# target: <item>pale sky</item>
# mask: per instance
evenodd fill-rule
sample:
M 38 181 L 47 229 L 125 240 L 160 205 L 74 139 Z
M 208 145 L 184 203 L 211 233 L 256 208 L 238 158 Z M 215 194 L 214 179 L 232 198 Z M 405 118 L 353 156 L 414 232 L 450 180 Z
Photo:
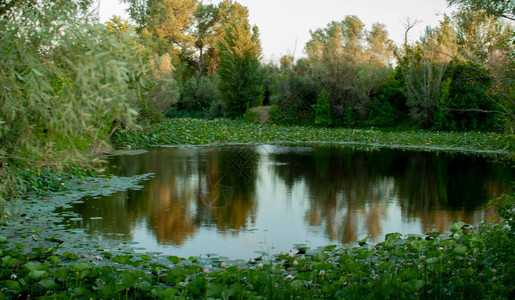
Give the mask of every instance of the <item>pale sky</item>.
M 304 51 L 305 45 L 310 38 L 310 31 L 325 27 L 332 21 L 341 21 L 348 15 L 356 15 L 366 26 L 367 30 L 371 29 L 372 23 L 381 23 L 386 25 L 390 37 L 396 44 L 402 44 L 404 37 L 404 25 L 407 17 L 421 21 L 411 32 L 409 38 L 411 42 L 419 38 L 427 26 L 436 26 L 443 18 L 444 13 L 450 15 L 453 10 L 447 6 L 446 0 L 238 0 L 237 2 L 249 9 L 249 20 L 252 25 L 258 25 L 263 51 L 263 61 L 277 61 L 284 55 L 293 55 L 297 58 L 305 56 Z M 128 20 L 124 5 L 120 4 L 120 0 L 100 0 L 100 21 L 104 22 L 110 19 L 112 15 L 120 15 Z M 218 4 L 222 0 L 204 0 L 205 4 Z

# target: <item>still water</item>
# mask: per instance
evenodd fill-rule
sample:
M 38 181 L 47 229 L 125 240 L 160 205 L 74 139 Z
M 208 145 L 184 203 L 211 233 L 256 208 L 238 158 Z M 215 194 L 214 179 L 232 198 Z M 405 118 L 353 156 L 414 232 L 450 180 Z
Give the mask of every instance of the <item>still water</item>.
M 351 243 L 370 236 L 369 241 L 376 242 L 382 241 L 386 233 L 420 234 L 430 231 L 445 232 L 456 220 L 475 225 L 492 214 L 486 210 L 487 201 L 495 194 L 511 192 L 511 182 L 515 177 L 513 170 L 479 157 L 454 154 L 392 150 L 358 150 L 348 147 L 297 147 L 261 145 L 257 146 L 191 147 L 159 148 L 137 155 L 121 155 L 110 158 L 110 172 L 120 176 L 129 176 L 146 173 L 155 173 L 155 177 L 143 183 L 142 190 L 122 192 L 106 197 L 85 199 L 84 203 L 76 204 L 72 209 L 83 218 L 72 225 L 82 227 L 95 238 L 124 241 L 142 250 L 186 257 L 215 253 L 234 258 L 247 258 L 259 256 L 260 251 L 270 254 L 286 252 L 296 244 L 304 244 L 312 248 L 323 245 Z

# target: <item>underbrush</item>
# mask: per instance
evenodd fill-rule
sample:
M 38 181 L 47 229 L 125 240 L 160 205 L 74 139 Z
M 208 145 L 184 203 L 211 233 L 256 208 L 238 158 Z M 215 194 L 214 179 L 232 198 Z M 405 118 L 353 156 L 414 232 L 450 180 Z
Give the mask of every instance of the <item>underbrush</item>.
M 332 246 L 317 249 L 299 248 L 271 258 L 261 257 L 250 261 L 245 265 L 234 265 L 216 258 L 202 263 L 196 258 L 185 259 L 173 256 L 167 257 L 168 266 L 158 263 L 149 255 L 112 255 L 106 252 L 101 253 L 90 260 L 85 260 L 70 252 L 57 255 L 58 241 L 48 240 L 55 247 L 35 248 L 28 254 L 23 251 L 24 246 L 17 243 L 10 243 L 7 237 L 0 236 L 0 299 L 15 297 L 59 299 L 80 298 L 144 299 L 151 298 L 205 299 L 212 298 L 235 299 L 329 298 L 366 299 L 388 298 L 425 299 L 512 299 L 515 295 L 515 279 L 514 196 L 503 196 L 492 202 L 503 218 L 494 223 L 481 224 L 475 228 L 463 223 L 455 223 L 447 234 L 429 233 L 424 236 L 408 236 L 403 239 L 399 233 L 386 234 L 385 241 L 375 245 L 366 245 L 366 241 L 360 241 L 361 246 L 343 248 Z

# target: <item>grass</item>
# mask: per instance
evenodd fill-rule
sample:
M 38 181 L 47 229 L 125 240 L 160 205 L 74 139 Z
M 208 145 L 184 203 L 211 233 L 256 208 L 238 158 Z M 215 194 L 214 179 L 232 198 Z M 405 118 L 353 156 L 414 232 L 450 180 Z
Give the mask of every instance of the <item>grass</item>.
M 404 132 L 390 132 L 373 129 L 317 128 L 313 127 L 281 126 L 267 123 L 262 125 L 225 119 L 206 120 L 202 119 L 172 119 L 168 121 L 153 125 L 142 130 L 123 130 L 117 133 L 116 143 L 118 147 L 127 148 L 134 148 L 161 145 L 180 144 L 203 145 L 207 144 L 258 143 L 276 144 L 289 143 L 337 143 L 354 145 L 421 150 L 425 149 L 434 150 L 480 153 L 513 157 L 513 153 L 505 150 L 507 142 L 503 136 L 492 133 L 468 132 L 463 133 L 453 132 L 435 132 L 419 130 Z

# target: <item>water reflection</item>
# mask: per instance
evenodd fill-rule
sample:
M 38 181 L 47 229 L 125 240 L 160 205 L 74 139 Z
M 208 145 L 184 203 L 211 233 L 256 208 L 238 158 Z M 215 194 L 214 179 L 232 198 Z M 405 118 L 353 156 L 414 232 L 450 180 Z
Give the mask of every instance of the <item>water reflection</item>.
M 329 239 L 345 243 L 355 241 L 363 230 L 359 226 L 365 226 L 366 230 L 373 240 L 381 239 L 391 216 L 387 211 L 399 205 L 402 219 L 406 223 L 420 223 L 420 228 L 415 228 L 409 232 L 446 231 L 453 222 L 459 220 L 469 223 L 477 223 L 485 218 L 484 203 L 494 195 L 510 191 L 511 170 L 489 163 L 484 159 L 469 156 L 424 152 L 406 152 L 390 150 L 374 151 L 354 151 L 348 148 L 316 148 L 309 152 L 294 152 L 271 154 L 271 158 L 280 163 L 276 170 L 276 175 L 291 189 L 294 184 L 304 184 L 308 190 L 310 205 L 305 217 L 307 223 L 315 227 L 323 226 Z
M 137 241 L 150 250 L 185 256 L 216 252 L 235 257 L 252 257 L 256 249 L 274 252 L 286 251 L 295 243 L 306 242 L 312 246 L 353 242 L 370 234 L 372 240 L 379 242 L 387 232 L 422 233 L 432 230 L 444 231 L 455 221 L 477 223 L 486 218 L 485 203 L 492 195 L 511 191 L 512 170 L 472 156 L 386 150 L 376 151 L 359 151 L 351 148 L 325 147 L 234 146 L 229 147 L 181 148 L 161 148 L 136 156 L 118 156 L 112 158 L 111 171 L 122 177 L 152 172 L 157 175 L 143 186 L 143 190 L 122 192 L 110 197 L 88 200 L 72 209 L 83 216 L 83 225 L 90 233 L 100 235 L 105 238 Z

